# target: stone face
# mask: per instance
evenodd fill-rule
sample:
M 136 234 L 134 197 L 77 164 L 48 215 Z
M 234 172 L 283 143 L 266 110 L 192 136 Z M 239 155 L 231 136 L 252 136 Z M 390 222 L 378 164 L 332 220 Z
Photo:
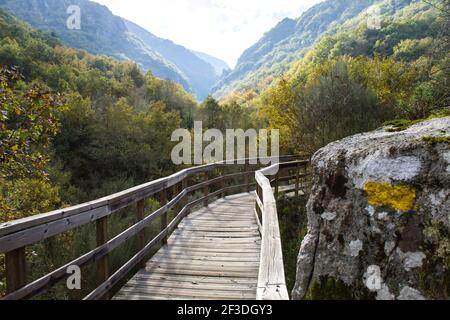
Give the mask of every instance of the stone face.
M 303 242 L 299 253 L 297 279 L 293 292 L 293 297 L 299 299 L 310 297 L 311 288 L 319 287 L 323 289 L 323 278 L 345 286 L 355 299 L 448 299 L 450 290 L 450 171 L 450 149 L 447 143 L 430 144 L 423 141 L 424 137 L 450 136 L 450 117 L 424 121 L 402 132 L 389 132 L 384 128 L 368 133 L 353 136 L 331 144 L 318 151 L 312 161 L 314 175 L 311 195 L 307 206 L 308 224 L 308 234 Z
M 361 240 L 358 240 L 350 242 L 349 247 L 349 252 L 352 257 L 358 257 L 360 252 L 363 248 L 363 244 Z
M 321 215 L 321 216 L 323 220 L 329 221 L 333 221 L 336 217 L 336 213 L 335 212 L 331 213 L 333 212 L 326 212 Z
M 402 289 L 398 298 L 398 300 L 425 300 L 425 299 L 420 293 L 420 292 L 410 287 L 407 287 L 407 286 Z

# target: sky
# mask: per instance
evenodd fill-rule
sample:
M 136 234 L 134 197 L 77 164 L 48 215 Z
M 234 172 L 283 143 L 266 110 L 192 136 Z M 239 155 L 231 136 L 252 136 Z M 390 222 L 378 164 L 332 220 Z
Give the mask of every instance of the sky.
M 233 68 L 242 52 L 255 43 L 268 31 L 285 17 L 298 18 L 304 10 L 323 0 L 92 0 L 107 6 L 115 14 L 136 23 L 159 37 L 171 40 L 190 49 L 203 52 L 212 55 L 225 61 Z

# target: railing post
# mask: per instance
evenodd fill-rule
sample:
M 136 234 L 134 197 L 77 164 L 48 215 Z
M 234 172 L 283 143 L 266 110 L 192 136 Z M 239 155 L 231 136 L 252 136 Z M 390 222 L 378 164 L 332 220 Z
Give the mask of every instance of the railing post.
M 264 204 L 263 199 L 262 190 L 259 184 L 257 182 L 256 187 L 256 195 L 258 199 L 259 197 L 260 203 Z M 256 205 L 256 210 L 261 223 L 262 223 L 262 212 L 257 200 Z
M 172 194 L 171 199 L 174 199 L 178 194 L 178 183 L 174 185 L 173 184 L 172 190 Z M 176 213 L 178 211 L 179 207 L 176 203 L 173 207 L 173 209 Z
M 160 192 L 160 198 L 159 200 L 161 207 L 166 205 L 167 203 L 167 193 L 166 189 L 165 189 Z M 162 231 L 167 228 L 168 223 L 167 222 L 167 210 L 161 217 L 161 231 Z M 167 239 L 168 239 L 167 235 L 161 240 L 161 244 L 163 245 L 167 244 Z
M 299 195 L 300 179 L 300 163 L 298 162 L 296 166 L 296 177 L 295 192 L 295 196 L 298 197 Z
M 189 195 L 187 193 L 183 198 L 182 202 L 180 203 L 182 203 L 182 207 L 185 207 L 189 202 L 189 198 L 188 200 Z M 182 184 L 182 192 L 186 190 L 188 187 L 188 182 L 187 178 L 185 179 L 183 179 Z
M 145 199 L 143 199 L 139 201 L 138 200 L 137 205 L 136 218 L 137 222 L 138 222 L 144 219 L 145 215 Z M 138 244 L 138 251 L 142 250 L 145 246 L 145 231 L 144 229 L 139 232 L 137 236 Z M 141 262 L 140 266 L 143 267 L 145 266 L 145 262 Z
M 104 217 L 96 220 L 96 243 L 97 247 L 101 246 L 108 241 L 108 217 Z M 104 283 L 109 277 L 109 266 L 108 255 L 103 256 L 105 257 L 100 258 L 97 264 L 97 275 L 99 282 Z
M 203 202 L 203 203 L 206 208 L 209 204 L 209 201 L 208 197 L 209 193 L 209 187 L 210 186 L 206 185 L 203 190 L 204 196 L 205 198 Z M 208 173 L 209 172 L 205 172 L 205 182 L 209 180 Z
M 225 187 L 225 179 L 223 179 L 223 177 L 225 173 L 225 168 L 222 168 L 220 174 L 221 172 L 222 180 L 220 182 L 220 188 L 222 191 L 220 196 L 221 198 L 225 198 L 226 196 L 226 192 L 224 191 Z
M 25 247 L 23 247 L 6 253 L 5 256 L 6 262 L 6 270 L 7 292 L 8 294 L 13 292 L 25 286 L 26 284 L 26 256 Z
M 279 169 L 277 173 L 276 172 L 275 183 L 275 198 L 277 201 L 279 194 L 279 180 L 280 174 Z
M 250 174 L 245 174 L 245 178 L 246 190 L 248 194 L 250 191 L 250 184 L 249 179 L 249 175 Z M 245 164 L 244 172 L 245 171 L 247 173 L 249 170 L 249 165 L 247 161 Z

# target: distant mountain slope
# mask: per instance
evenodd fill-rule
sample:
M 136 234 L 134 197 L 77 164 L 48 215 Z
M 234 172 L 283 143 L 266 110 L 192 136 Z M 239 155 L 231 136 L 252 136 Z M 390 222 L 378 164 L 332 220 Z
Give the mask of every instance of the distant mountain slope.
M 219 76 L 212 65 L 196 55 L 191 51 L 180 45 L 178 45 L 169 40 L 159 38 L 136 24 L 130 21 L 124 19 L 125 25 L 129 32 L 137 36 L 149 47 L 174 64 L 186 77 L 195 92 L 200 99 L 205 98 L 209 93 L 211 89 L 219 79 Z
M 231 69 L 229 65 L 224 61 L 207 54 L 200 52 L 195 51 L 191 51 L 200 58 L 208 63 L 213 66 L 215 71 L 218 76 L 222 75 L 224 71 L 229 70 Z
M 94 54 L 102 54 L 121 59 L 133 60 L 145 70 L 150 70 L 159 78 L 172 80 L 181 84 L 185 89 L 194 93 L 199 100 L 207 96 L 212 86 L 218 81 L 219 77 L 216 73 L 213 66 L 197 56 L 187 49 L 168 40 L 161 39 L 135 24 L 116 16 L 105 6 L 86 0 L 0 0 L 0 6 L 37 29 L 55 33 L 67 46 L 86 50 Z M 81 9 L 81 30 L 71 30 L 66 27 L 66 22 L 69 15 L 66 11 L 70 5 L 78 5 Z
M 379 0 L 327 0 L 312 7 L 296 20 L 290 19 L 284 19 L 274 28 L 268 32 L 254 45 L 245 51 L 240 58 L 235 69 L 223 79 L 219 83 L 213 90 L 216 96 L 222 96 L 233 90 L 244 90 L 248 88 L 256 89 L 261 82 L 267 83 L 275 76 L 279 75 L 288 70 L 292 62 L 302 56 L 303 50 L 311 46 L 322 35 L 349 19 L 356 16 Z
M 54 33 L 68 46 L 80 49 L 84 49 L 93 54 L 105 54 L 116 58 L 133 60 L 146 70 L 150 70 L 158 77 L 175 81 L 183 85 L 188 91 L 192 89 L 186 78 L 176 67 L 152 49 L 143 45 L 141 41 L 127 33 L 127 29 L 122 19 L 115 16 L 105 7 L 86 0 L 0 0 L 0 7 L 5 8 L 20 19 L 27 22 L 34 28 Z M 69 16 L 66 11 L 70 5 L 79 5 L 81 9 L 81 30 L 71 30 L 66 27 L 66 21 Z

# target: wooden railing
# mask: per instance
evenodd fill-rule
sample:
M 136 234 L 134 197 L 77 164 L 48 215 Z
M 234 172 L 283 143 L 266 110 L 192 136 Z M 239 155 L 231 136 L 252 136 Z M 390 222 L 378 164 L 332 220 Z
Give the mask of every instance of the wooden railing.
M 68 277 L 67 270 L 74 265 L 82 268 L 96 263 L 98 280 L 102 283 L 83 299 L 89 300 L 107 298 L 114 287 L 128 276 L 135 268 L 140 266 L 158 245 L 164 244 L 173 231 L 194 206 L 201 204 L 208 205 L 209 199 L 215 197 L 222 197 L 226 194 L 240 190 L 250 191 L 256 184 L 252 179 L 256 171 L 251 169 L 250 158 L 232 165 L 222 162 L 186 169 L 167 177 L 145 184 L 84 204 L 18 220 L 0 224 L 0 253 L 5 253 L 5 260 L 7 287 L 7 294 L 3 300 L 29 299 L 41 294 Z M 43 276 L 29 283 L 26 282 L 26 247 L 91 223 L 96 223 L 96 247 L 88 252 Z M 272 279 L 284 279 L 281 251 L 281 247 L 274 247 L 270 238 L 279 234 L 273 195 L 264 175 L 264 170 L 256 173 L 260 191 L 262 222 L 263 248 L 262 257 L 266 257 L 262 262 L 264 267 L 260 273 L 260 283 L 267 282 L 267 288 L 259 297 L 266 298 L 274 297 L 272 287 L 275 283 Z M 112 214 L 130 206 L 136 206 L 136 223 L 113 238 L 108 239 L 108 220 Z M 136 235 L 138 242 L 138 252 L 115 272 L 110 271 L 108 257 L 111 252 Z M 143 230 L 158 218 L 162 218 L 160 232 L 146 244 Z M 156 195 L 159 200 L 160 208 L 145 217 L 146 200 Z M 275 270 L 270 266 L 266 266 L 271 248 L 279 250 L 274 252 L 277 263 L 281 260 L 281 270 Z M 202 192 L 202 196 L 188 203 L 188 196 L 198 191 Z M 167 217 L 168 211 L 177 208 L 181 206 L 169 223 Z M 292 176 L 285 177 L 277 176 L 276 182 L 292 180 Z M 204 180 L 189 187 L 189 180 L 200 178 Z M 292 156 L 280 157 L 280 161 L 289 161 L 299 158 Z M 234 173 L 224 173 L 225 168 L 233 168 Z M 239 184 L 229 184 L 238 179 L 245 180 Z M 212 178 L 215 171 L 220 171 L 216 178 Z M 297 193 L 299 188 L 299 177 L 297 173 Z M 278 276 L 267 274 L 267 272 L 275 272 Z M 168 194 L 171 190 L 172 196 L 169 201 Z
M 302 187 L 300 184 L 301 179 L 307 176 L 307 169 L 308 161 L 295 161 L 292 162 L 276 164 L 256 172 L 255 177 L 257 183 L 256 188 L 256 208 L 257 216 L 261 230 L 262 241 L 258 280 L 257 295 L 257 300 L 288 300 L 289 296 L 286 285 L 281 240 L 276 202 L 279 193 L 280 182 L 285 181 L 295 180 L 295 184 L 292 188 L 290 185 L 282 192 L 295 191 L 295 196 L 299 196 Z M 283 172 L 292 169 L 295 171 L 294 175 L 290 175 L 282 176 Z M 272 188 L 272 182 L 275 182 L 275 193 Z M 270 176 L 274 179 L 269 180 Z

